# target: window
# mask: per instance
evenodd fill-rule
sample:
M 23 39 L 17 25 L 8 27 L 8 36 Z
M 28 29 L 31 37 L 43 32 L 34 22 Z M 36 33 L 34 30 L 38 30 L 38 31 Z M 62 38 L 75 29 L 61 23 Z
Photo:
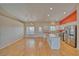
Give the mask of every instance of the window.
M 52 31 L 55 31 L 56 29 L 56 27 L 55 26 L 51 26 L 48 28 Z
M 31 27 L 27 27 L 26 32 L 27 30 L 27 34 L 34 34 L 34 27 L 32 25 Z
M 42 32 L 42 27 L 39 27 L 39 32 Z

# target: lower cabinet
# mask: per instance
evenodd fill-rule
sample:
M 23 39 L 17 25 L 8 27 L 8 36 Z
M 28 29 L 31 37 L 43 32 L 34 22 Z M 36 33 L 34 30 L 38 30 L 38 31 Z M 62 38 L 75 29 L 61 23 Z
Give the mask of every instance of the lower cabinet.
M 48 37 L 48 41 L 49 45 L 51 48 L 52 49 L 60 49 L 60 37 Z

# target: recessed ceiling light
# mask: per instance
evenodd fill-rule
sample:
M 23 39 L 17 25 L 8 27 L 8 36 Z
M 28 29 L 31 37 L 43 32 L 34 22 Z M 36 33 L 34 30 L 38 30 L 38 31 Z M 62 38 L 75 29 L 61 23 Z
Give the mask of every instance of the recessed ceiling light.
M 49 13 L 48 16 L 50 16 Z
M 51 11 L 53 8 L 50 8 Z
M 66 12 L 63 13 L 66 14 Z

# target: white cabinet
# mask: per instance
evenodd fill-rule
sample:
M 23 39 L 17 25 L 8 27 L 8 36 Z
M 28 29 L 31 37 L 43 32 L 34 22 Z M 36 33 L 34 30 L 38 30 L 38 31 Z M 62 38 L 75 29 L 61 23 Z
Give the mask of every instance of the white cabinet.
M 60 37 L 58 37 L 53 34 L 51 34 L 50 36 L 49 34 L 48 41 L 49 45 L 51 48 L 52 49 L 59 49 L 60 47 Z

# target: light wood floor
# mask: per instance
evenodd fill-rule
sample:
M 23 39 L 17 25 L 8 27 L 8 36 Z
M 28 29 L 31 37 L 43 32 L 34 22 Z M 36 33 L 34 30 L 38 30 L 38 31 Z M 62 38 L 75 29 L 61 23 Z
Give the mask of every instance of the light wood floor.
M 0 55 L 3 56 L 79 56 L 79 50 L 77 50 L 77 49 L 72 47 L 68 45 L 64 42 L 61 41 L 61 48 L 58 50 L 52 50 L 49 46 L 47 40 L 46 40 L 42 38 L 35 38 L 36 43 L 34 48 L 28 48 L 26 44 L 26 42 L 30 39 L 32 38 L 24 38 L 11 45 L 7 47 L 0 50 Z

